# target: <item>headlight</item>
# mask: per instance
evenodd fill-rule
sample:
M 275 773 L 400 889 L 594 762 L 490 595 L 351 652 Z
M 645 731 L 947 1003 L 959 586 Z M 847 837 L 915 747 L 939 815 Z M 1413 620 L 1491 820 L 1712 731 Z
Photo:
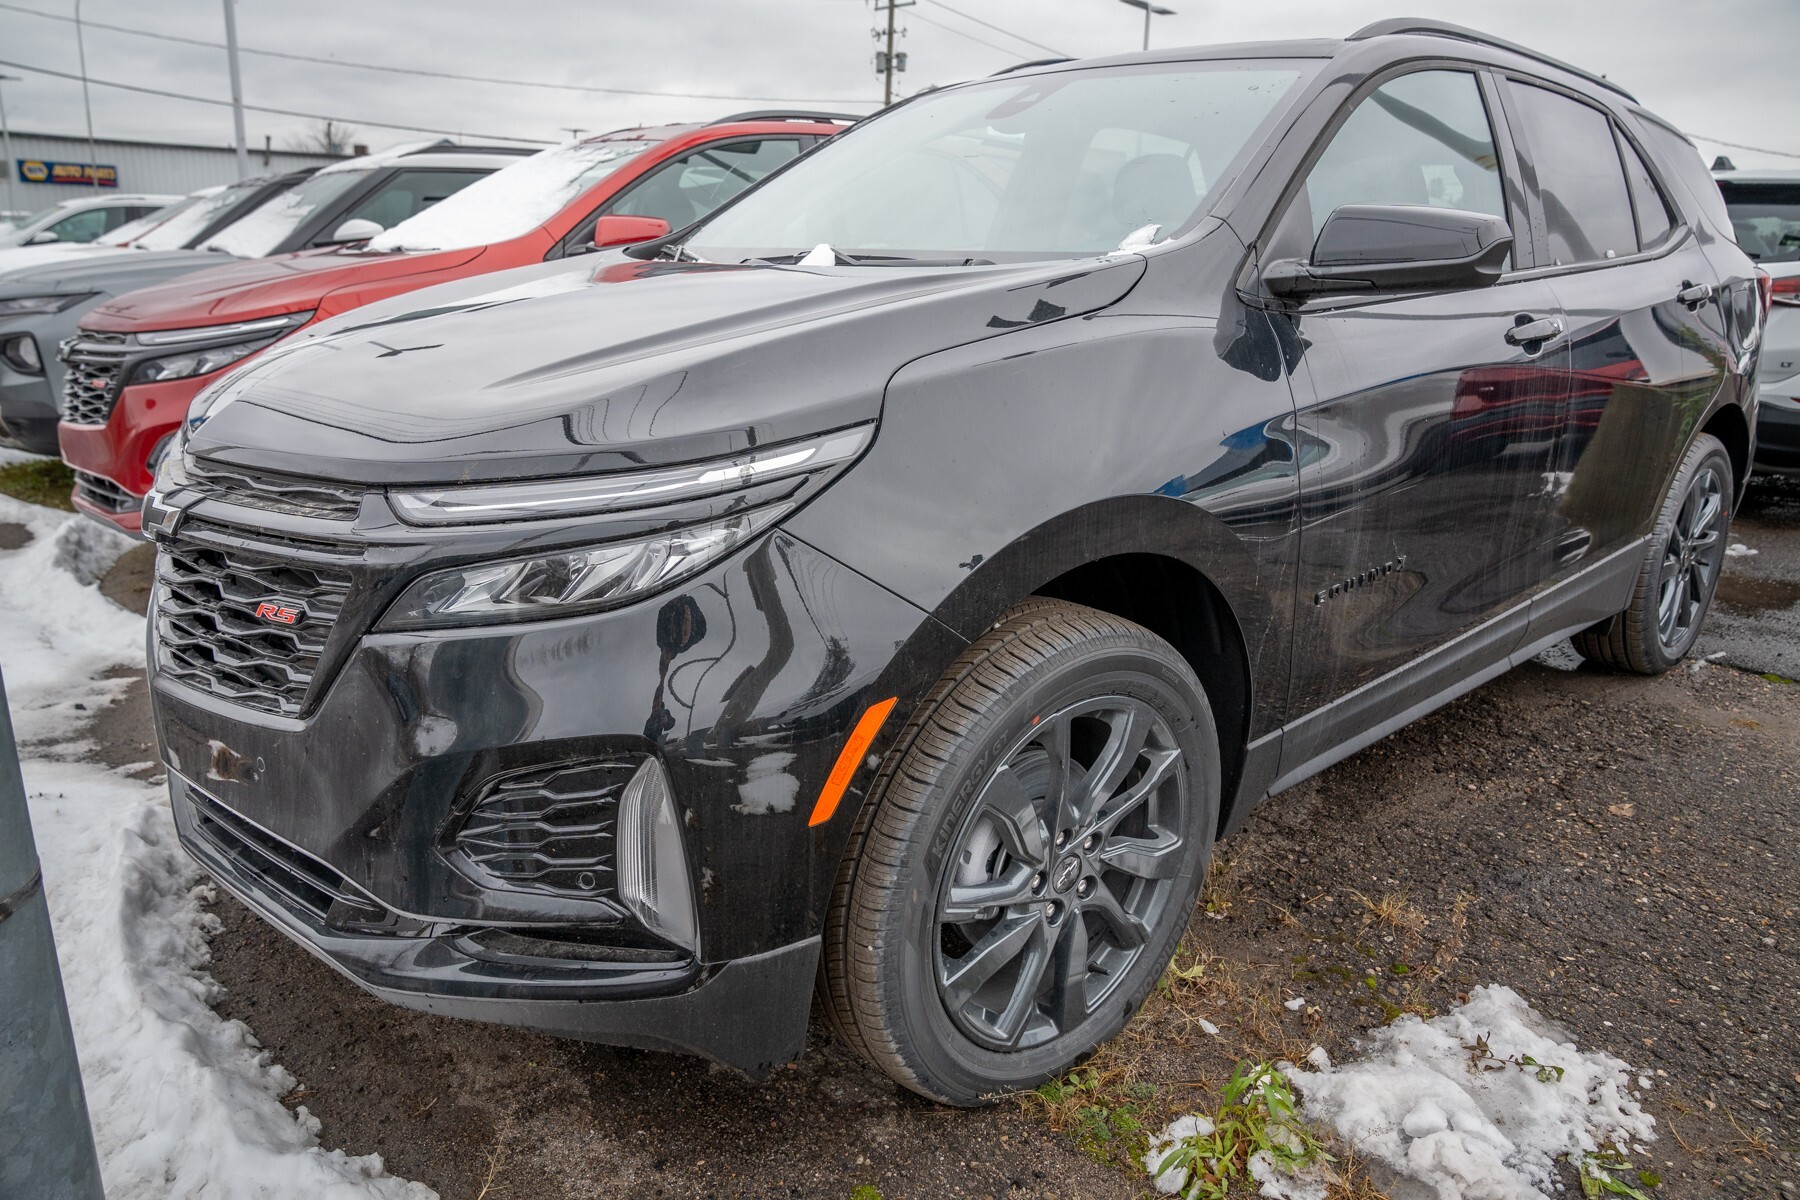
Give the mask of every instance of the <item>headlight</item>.
M 192 348 L 184 352 L 142 362 L 135 368 L 128 384 L 158 382 L 213 373 L 246 357 L 310 321 L 314 312 L 304 311 L 268 318 L 212 326 L 143 332 L 135 335 L 135 345 L 145 348 L 187 346 Z
M 178 355 L 141 362 L 134 371 L 130 382 L 134 384 L 164 381 L 212 373 L 234 363 L 269 344 L 272 339 L 260 338 L 253 341 L 241 342 Z
M 574 615 L 624 604 L 674 584 L 728 554 L 785 515 L 789 508 L 785 503 L 650 537 L 498 563 L 482 563 L 431 573 L 413 584 L 380 621 L 384 629 L 403 629 L 540 619 Z
M 783 478 L 794 477 L 849 463 L 870 443 L 875 426 L 864 425 L 802 441 L 766 447 L 738 457 L 675 467 L 604 475 L 390 493 L 390 500 L 402 520 L 417 525 L 463 524 L 578 516 L 654 506 L 714 496 Z
M 91 298 L 93 293 L 63 294 L 0 299 L 0 317 L 61 312 L 81 301 Z

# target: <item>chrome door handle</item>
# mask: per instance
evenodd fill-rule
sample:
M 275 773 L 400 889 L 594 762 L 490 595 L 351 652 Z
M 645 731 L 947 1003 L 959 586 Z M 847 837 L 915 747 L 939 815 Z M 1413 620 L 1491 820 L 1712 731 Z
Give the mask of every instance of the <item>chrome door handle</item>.
M 1556 318 L 1522 319 L 1506 330 L 1504 337 L 1509 344 L 1516 346 L 1523 346 L 1530 343 L 1539 343 L 1560 335 L 1564 330 L 1563 322 Z
M 1682 287 L 1676 294 L 1676 300 L 1693 310 L 1716 295 L 1715 285 L 1705 283 L 1697 284 L 1684 281 Z

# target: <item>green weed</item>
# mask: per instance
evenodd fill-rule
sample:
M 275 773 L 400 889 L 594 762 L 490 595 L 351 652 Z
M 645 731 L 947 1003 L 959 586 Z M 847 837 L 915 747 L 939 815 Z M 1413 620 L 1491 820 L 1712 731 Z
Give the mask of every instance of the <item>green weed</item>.
M 1240 1063 L 1221 1093 L 1221 1107 L 1211 1118 L 1211 1132 L 1192 1134 L 1163 1155 L 1157 1166 L 1158 1175 L 1185 1168 L 1188 1177 L 1179 1194 L 1183 1200 L 1225 1200 L 1235 1181 L 1249 1180 L 1249 1160 L 1262 1153 L 1287 1173 L 1335 1160 L 1297 1115 L 1297 1100 L 1287 1080 L 1268 1062 Z

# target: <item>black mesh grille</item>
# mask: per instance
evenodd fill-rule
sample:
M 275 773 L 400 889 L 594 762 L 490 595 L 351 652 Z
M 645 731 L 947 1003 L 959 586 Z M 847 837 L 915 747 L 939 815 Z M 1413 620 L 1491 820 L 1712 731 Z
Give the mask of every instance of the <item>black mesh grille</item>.
M 196 486 L 222 502 L 286 514 L 342 521 L 353 520 L 359 512 L 364 489 L 356 486 L 254 472 L 198 459 L 189 459 L 186 469 Z
M 290 716 L 301 713 L 331 630 L 352 583 L 347 572 L 181 542 L 161 549 L 157 562 L 156 634 L 160 669 L 186 685 L 267 712 Z
M 509 776 L 490 784 L 456 835 L 455 850 L 480 873 L 516 887 L 570 895 L 591 896 L 614 891 L 614 840 L 618 800 L 638 764 L 629 760 L 543 768 Z
M 105 477 L 82 471 L 74 471 L 76 489 L 81 498 L 96 506 L 111 512 L 124 512 L 136 509 L 141 505 L 142 499 L 114 481 Z
M 61 356 L 66 364 L 65 380 L 61 411 L 64 420 L 78 425 L 106 425 L 119 395 L 124 361 L 127 354 L 126 334 L 84 331 L 62 344 Z

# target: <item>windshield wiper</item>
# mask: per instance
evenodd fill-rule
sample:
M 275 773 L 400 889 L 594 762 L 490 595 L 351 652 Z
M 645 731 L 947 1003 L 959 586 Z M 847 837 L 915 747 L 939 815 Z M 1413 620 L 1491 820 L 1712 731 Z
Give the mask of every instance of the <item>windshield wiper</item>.
M 995 265 L 992 260 L 975 257 L 953 257 L 931 258 L 900 255 L 854 254 L 834 250 L 837 265 L 866 266 L 913 266 L 942 267 Z M 740 260 L 746 264 L 777 265 L 796 265 L 813 252 L 809 251 Z

